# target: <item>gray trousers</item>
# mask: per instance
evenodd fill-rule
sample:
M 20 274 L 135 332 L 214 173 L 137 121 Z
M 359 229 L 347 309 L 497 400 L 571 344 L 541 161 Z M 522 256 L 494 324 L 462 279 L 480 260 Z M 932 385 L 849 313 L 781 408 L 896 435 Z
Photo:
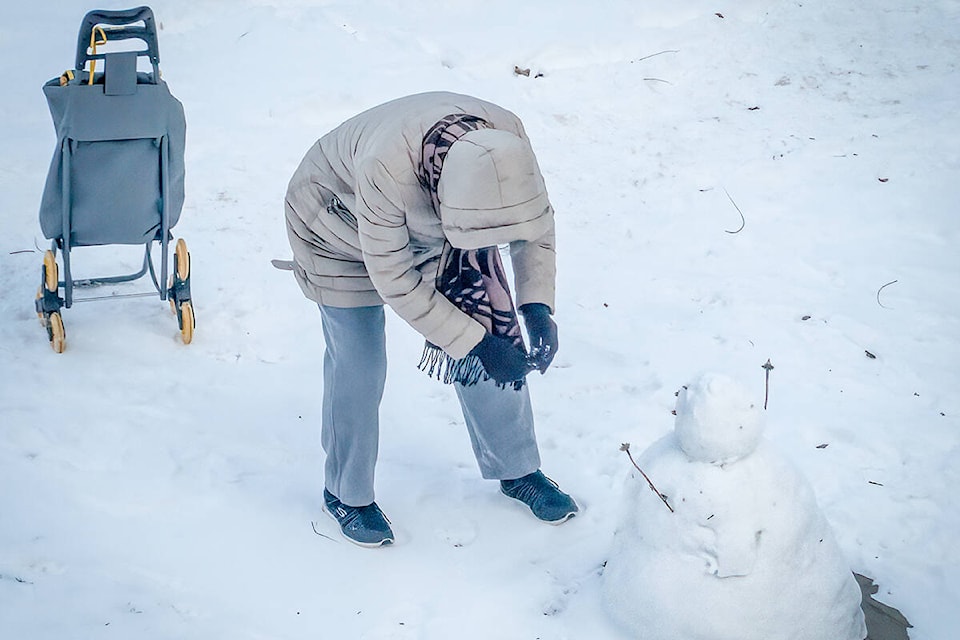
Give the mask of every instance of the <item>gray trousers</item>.
M 320 305 L 320 309 L 326 348 L 324 356 L 321 442 L 326 455 L 324 484 L 329 491 L 349 506 L 364 506 L 374 501 L 374 476 L 379 440 L 379 405 L 382 398 L 386 376 L 385 317 L 383 306 L 340 308 Z M 541 465 L 534 431 L 533 416 L 528 390 L 499 389 L 491 379 L 468 387 L 458 384 L 454 385 L 463 413 L 475 456 L 483 477 L 489 479 L 514 479 L 536 471 Z

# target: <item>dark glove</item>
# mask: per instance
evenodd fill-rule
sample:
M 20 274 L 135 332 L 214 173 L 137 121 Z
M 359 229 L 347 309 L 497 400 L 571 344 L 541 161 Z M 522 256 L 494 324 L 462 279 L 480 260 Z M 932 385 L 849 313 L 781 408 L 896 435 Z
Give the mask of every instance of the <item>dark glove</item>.
M 470 353 L 478 357 L 488 375 L 498 383 L 504 384 L 523 379 L 532 369 L 528 364 L 527 357 L 523 351 L 512 344 L 510 340 L 486 333 L 480 343 L 472 349 Z
M 520 308 L 531 344 L 530 362 L 543 374 L 550 365 L 558 349 L 558 332 L 557 325 L 550 316 L 550 311 L 547 305 L 540 303 L 529 303 L 521 306 Z

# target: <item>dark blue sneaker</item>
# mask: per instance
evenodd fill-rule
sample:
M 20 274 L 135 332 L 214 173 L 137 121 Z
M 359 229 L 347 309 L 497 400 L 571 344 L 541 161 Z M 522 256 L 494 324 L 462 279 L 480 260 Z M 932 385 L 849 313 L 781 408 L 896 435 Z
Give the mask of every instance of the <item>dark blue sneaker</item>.
M 343 536 L 356 544 L 366 547 L 377 547 L 394 543 L 394 535 L 390 527 L 389 521 L 379 508 L 375 502 L 363 507 L 354 507 L 343 504 L 340 500 L 324 488 L 324 510 L 336 520 L 340 526 Z
M 554 525 L 560 524 L 572 517 L 579 511 L 577 504 L 570 496 L 560 490 L 557 484 L 538 470 L 519 479 L 501 481 L 501 492 L 507 496 L 515 499 L 527 505 L 538 519 Z

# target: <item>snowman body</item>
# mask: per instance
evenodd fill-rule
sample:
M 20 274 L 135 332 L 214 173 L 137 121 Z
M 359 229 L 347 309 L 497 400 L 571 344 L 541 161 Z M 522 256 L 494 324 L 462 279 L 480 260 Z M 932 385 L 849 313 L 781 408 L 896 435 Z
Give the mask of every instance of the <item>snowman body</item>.
M 622 517 L 604 574 L 603 601 L 613 617 L 637 637 L 646 640 L 863 640 L 866 635 L 858 586 L 804 477 L 762 438 L 762 416 L 741 388 L 727 378 L 708 374 L 688 385 L 679 393 L 675 431 L 650 446 L 637 461 L 675 510 L 671 513 L 638 474 L 630 478 Z

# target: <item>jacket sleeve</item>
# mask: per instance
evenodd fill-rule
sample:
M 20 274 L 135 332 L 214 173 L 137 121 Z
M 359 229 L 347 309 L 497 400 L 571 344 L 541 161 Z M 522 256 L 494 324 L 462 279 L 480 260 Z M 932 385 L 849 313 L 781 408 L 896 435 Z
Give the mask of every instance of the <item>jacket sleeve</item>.
M 514 283 L 516 290 L 516 304 L 517 308 L 528 303 L 541 303 L 547 305 L 553 313 L 555 308 L 556 256 L 555 227 L 553 221 L 553 211 L 551 206 L 548 212 L 551 224 L 540 238 L 530 241 L 519 241 L 510 244 L 510 252 L 514 275 Z
M 410 247 L 406 216 L 396 182 L 381 162 L 371 161 L 357 168 L 357 188 L 356 214 L 362 256 L 370 278 L 381 297 L 403 319 L 428 340 L 442 349 L 453 358 L 462 358 L 481 341 L 485 332 L 483 326 L 464 313 L 435 289 L 435 283 L 424 276 L 416 267 L 415 257 Z

